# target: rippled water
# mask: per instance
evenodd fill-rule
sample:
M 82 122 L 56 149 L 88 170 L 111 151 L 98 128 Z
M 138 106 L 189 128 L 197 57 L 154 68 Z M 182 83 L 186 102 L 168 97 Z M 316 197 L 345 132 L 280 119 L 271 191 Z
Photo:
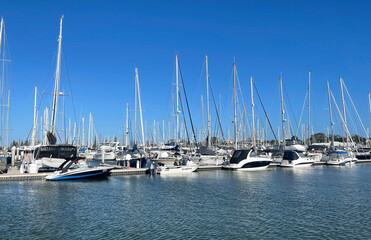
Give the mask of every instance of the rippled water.
M 165 177 L 145 175 L 137 176 L 112 176 L 104 180 L 92 181 L 49 182 L 45 181 L 13 182 L 0 182 L 0 239 L 294 239 L 303 238 L 326 239 L 371 239 L 371 227 L 369 223 L 371 219 L 371 165 L 361 164 L 353 167 L 314 167 L 307 169 L 274 169 L 258 172 L 203 171 L 184 176 L 171 176 Z

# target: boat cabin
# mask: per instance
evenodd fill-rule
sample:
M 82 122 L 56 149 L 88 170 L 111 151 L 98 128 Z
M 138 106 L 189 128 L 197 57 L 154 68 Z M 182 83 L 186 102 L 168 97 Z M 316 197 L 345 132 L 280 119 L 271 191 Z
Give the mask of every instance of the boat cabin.
M 35 149 L 34 154 L 34 159 L 49 158 L 57 158 L 69 160 L 75 160 L 77 157 L 77 149 L 75 146 L 69 145 L 43 145 L 45 146 L 40 146 Z

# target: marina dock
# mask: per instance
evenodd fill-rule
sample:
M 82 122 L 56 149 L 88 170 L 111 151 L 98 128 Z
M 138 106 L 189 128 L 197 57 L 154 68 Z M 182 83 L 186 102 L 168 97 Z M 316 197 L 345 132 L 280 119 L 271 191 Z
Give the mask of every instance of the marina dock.
M 9 181 L 19 181 L 40 180 L 44 180 L 46 176 L 51 174 L 51 172 L 44 172 L 40 173 L 33 173 L 13 174 L 0 174 L 0 182 Z M 133 175 L 146 174 L 148 170 L 149 169 L 143 168 L 133 168 L 129 169 L 115 169 L 111 170 L 111 176 L 128 175 Z
M 0 174 L 0 182 L 9 181 L 19 181 L 40 180 L 44 180 L 44 178 L 48 175 L 52 173 L 50 172 L 43 172 L 41 173 L 34 173 L 12 174 Z M 147 168 L 132 168 L 128 169 L 124 168 L 116 168 L 111 170 L 111 176 L 132 175 L 137 175 L 146 174 L 150 172 Z M 206 165 L 204 166 L 199 166 L 198 171 L 204 171 L 221 170 L 223 166 L 219 165 Z M 359 160 L 355 163 L 358 164 L 367 163 L 371 163 L 371 160 Z M 315 166 L 324 166 L 326 162 L 316 162 L 312 165 Z M 270 168 L 272 168 L 279 167 L 280 163 L 271 163 L 269 167 Z

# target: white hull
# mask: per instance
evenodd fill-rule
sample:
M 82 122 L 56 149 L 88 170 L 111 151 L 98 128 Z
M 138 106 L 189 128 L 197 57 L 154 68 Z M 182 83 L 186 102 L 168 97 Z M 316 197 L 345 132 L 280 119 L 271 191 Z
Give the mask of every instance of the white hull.
M 114 168 L 110 167 L 104 167 L 98 166 L 100 167 L 88 168 L 73 169 L 71 170 L 69 169 L 65 172 L 60 171 L 56 171 L 49 175 L 45 177 L 45 179 L 50 180 L 64 180 L 71 179 L 86 178 L 109 175 L 111 170 Z
M 355 159 L 346 159 L 341 161 L 337 160 L 330 160 L 326 161 L 326 165 L 338 166 L 349 165 L 355 164 L 357 160 Z
M 156 167 L 156 172 L 159 174 L 164 175 L 181 174 L 195 172 L 198 168 L 198 166 L 174 166 L 168 167 L 166 166 Z
M 106 152 L 104 155 L 105 162 L 106 161 L 114 161 L 116 160 L 116 156 L 115 153 L 111 152 Z M 96 154 L 95 155 L 94 160 L 102 160 L 102 153 L 98 153 Z
M 297 168 L 303 168 L 312 166 L 313 162 L 314 161 L 306 160 L 295 160 L 291 161 L 291 163 L 287 160 L 282 160 L 280 167 Z

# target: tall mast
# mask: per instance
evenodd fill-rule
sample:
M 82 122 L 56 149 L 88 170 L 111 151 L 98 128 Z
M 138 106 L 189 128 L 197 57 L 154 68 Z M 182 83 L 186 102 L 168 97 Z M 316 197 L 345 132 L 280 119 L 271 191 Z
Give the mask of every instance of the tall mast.
M 62 42 L 62 27 L 63 17 L 65 16 L 62 15 L 60 19 L 60 31 L 58 41 L 58 51 L 57 62 L 55 78 L 54 98 L 53 99 L 52 117 L 51 120 L 51 133 L 54 134 L 56 130 L 56 117 L 58 102 L 59 89 L 60 71 L 61 48 Z
M 330 95 L 330 91 L 329 82 L 327 81 L 328 98 L 329 104 L 330 121 L 331 129 L 331 143 L 330 147 L 333 148 L 334 146 L 334 134 L 333 125 L 334 125 L 332 117 L 331 99 Z
M 204 128 L 205 130 L 204 117 L 204 107 L 203 96 L 201 93 L 201 100 L 202 116 L 202 139 L 205 139 L 205 132 Z
M 9 118 L 10 102 L 10 89 L 8 89 L 8 96 L 7 109 L 7 113 L 6 128 L 6 139 L 5 148 L 9 147 L 8 146 L 8 141 L 9 125 Z
M 346 116 L 345 103 L 343 89 L 343 81 L 341 77 L 339 78 L 341 89 L 341 93 L 342 101 L 343 111 L 344 127 L 346 134 L 346 140 L 348 146 L 348 138 L 347 121 Z
M 128 114 L 129 110 L 129 105 L 127 101 L 126 106 L 126 123 L 125 138 L 125 143 L 126 147 L 128 146 L 128 142 L 129 128 L 129 118 Z
M 311 80 L 311 70 L 309 70 L 309 74 L 308 87 L 308 146 L 309 146 L 311 142 L 310 125 L 310 100 L 311 86 L 310 88 Z
M 162 135 L 163 140 L 163 144 L 165 144 L 165 123 L 163 119 L 162 123 L 163 127 L 162 128 L 162 134 L 163 136 Z
M 138 76 L 137 71 L 137 66 L 135 69 L 135 102 L 134 119 L 134 145 L 138 144 L 137 143 L 137 74 Z
M 89 117 L 88 130 L 88 138 L 87 147 L 90 148 L 91 146 L 91 131 L 92 127 L 91 126 L 92 122 L 90 121 L 92 121 L 92 117 L 91 113 L 89 113 Z
M 84 140 L 85 135 L 84 122 L 84 116 L 82 119 L 82 128 L 81 143 L 80 142 L 81 146 L 84 146 L 85 142 L 85 138 Z
M 221 95 L 219 92 L 219 98 L 218 113 L 220 117 L 221 100 Z M 219 127 L 218 136 L 219 134 L 218 139 L 220 143 L 221 137 L 221 129 L 219 125 Z
M 172 118 L 173 134 L 173 141 L 177 141 L 175 140 L 176 138 L 176 131 L 175 116 L 174 101 L 174 95 L 172 92 Z
M 286 120 L 284 118 L 284 112 L 285 114 L 284 110 L 283 97 L 283 91 L 282 84 L 283 86 L 282 80 L 282 76 L 280 76 L 280 85 L 281 101 L 281 105 L 282 121 L 282 127 L 283 143 L 283 147 L 284 149 L 286 144 L 285 135 L 285 128 L 284 124 Z
M 34 104 L 34 112 L 33 127 L 32 134 L 31 145 L 34 146 L 36 141 L 36 133 L 37 117 L 37 88 L 35 85 L 35 89 Z
M 207 125 L 208 137 L 207 146 L 210 147 L 211 145 L 211 133 L 210 120 L 209 103 L 209 82 L 208 65 L 208 58 L 209 57 L 205 56 L 206 66 L 206 83 L 207 99 L 206 98 L 207 106 Z
M 251 90 L 251 94 L 252 110 L 252 145 L 254 148 L 256 144 L 255 139 L 255 123 L 254 106 L 253 89 L 253 79 L 251 76 L 250 80 Z
M 179 65 L 178 54 L 176 54 L 176 139 L 175 139 L 177 144 L 178 143 L 179 131 L 179 98 Z
M 1 46 L 2 40 L 2 34 L 3 32 L 4 20 L 2 16 L 1 21 L 0 26 L 1 24 L 0 29 L 0 51 L 1 53 L 1 48 L 2 44 Z
M 47 143 L 47 133 L 49 130 L 49 124 L 48 126 L 49 122 L 49 109 L 46 107 L 44 111 L 44 133 L 43 144 L 46 145 Z
M 143 123 L 142 112 L 141 103 L 140 88 L 139 83 L 138 70 L 136 66 L 135 70 L 136 76 L 136 80 L 138 95 L 139 110 L 140 116 L 141 125 L 142 137 L 143 147 L 145 151 L 145 145 Z
M 237 116 L 236 97 L 236 71 L 235 60 L 233 63 L 233 87 L 234 105 L 234 135 L 235 149 L 237 150 L 238 145 L 237 142 Z

